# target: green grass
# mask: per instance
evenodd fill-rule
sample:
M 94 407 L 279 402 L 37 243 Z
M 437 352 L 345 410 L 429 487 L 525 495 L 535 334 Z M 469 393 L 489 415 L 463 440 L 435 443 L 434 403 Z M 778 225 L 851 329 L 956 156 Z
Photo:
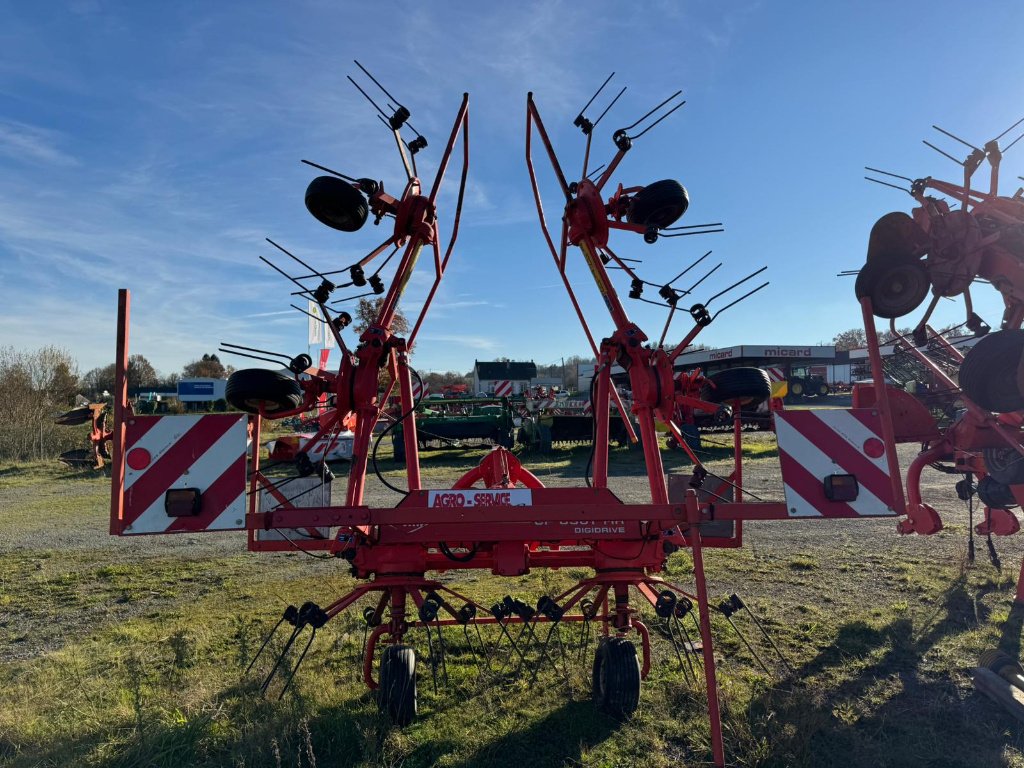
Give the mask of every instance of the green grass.
M 258 684 L 271 666 L 267 653 L 248 676 L 244 669 L 285 605 L 313 600 L 324 606 L 356 585 L 338 561 L 319 562 L 296 554 L 260 555 L 238 553 L 140 550 L 113 538 L 94 548 L 7 547 L 0 542 L 0 764 L 22 766 L 449 766 L 697 766 L 711 760 L 703 682 L 691 683 L 680 667 L 659 619 L 644 610 L 653 640 L 654 663 L 636 716 L 623 723 L 595 712 L 588 700 L 594 635 L 584 651 L 578 627 L 566 627 L 549 645 L 556 670 L 544 663 L 531 687 L 529 672 L 497 669 L 509 656 L 507 641 L 485 672 L 459 628 L 446 630 L 448 683 L 433 691 L 423 629 L 409 635 L 420 656 L 420 718 L 404 731 L 388 728 L 359 678 L 356 661 L 364 638 L 359 606 L 332 619 L 319 633 L 290 693 L 279 703 L 280 678 L 261 697 Z M 1017 653 L 1023 615 L 1010 610 L 1013 579 L 981 564 L 856 539 L 828 544 L 825 534 L 818 549 L 782 543 L 707 553 L 708 578 L 715 601 L 736 590 L 745 597 L 796 671 L 791 677 L 742 612 L 735 617 L 771 670 L 766 674 L 721 615 L 713 618 L 728 759 L 737 766 L 1022 766 L 1022 737 L 1014 721 L 972 691 L 968 670 L 984 648 L 998 645 Z M 33 465 L 13 474 L 29 511 L 15 510 L 4 526 L 9 533 L 52 524 L 103 526 L 107 480 Z M 445 584 L 486 604 L 508 593 L 530 600 L 560 591 L 590 573 L 585 569 L 562 569 L 502 580 L 480 572 L 451 572 Z M 424 456 L 425 475 L 453 476 L 477 463 L 483 452 L 435 451 Z M 575 448 L 544 457 L 538 472 L 572 473 L 586 463 L 586 450 Z M 668 561 L 668 579 L 687 585 L 693 572 L 688 555 L 676 552 Z M 615 451 L 616 471 L 629 471 L 634 453 Z

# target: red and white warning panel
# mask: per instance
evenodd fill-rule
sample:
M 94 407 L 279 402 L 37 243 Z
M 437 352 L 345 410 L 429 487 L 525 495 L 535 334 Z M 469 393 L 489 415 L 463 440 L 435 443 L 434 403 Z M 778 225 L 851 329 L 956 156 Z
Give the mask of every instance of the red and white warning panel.
M 775 414 L 780 463 L 787 508 L 791 518 L 840 518 L 896 515 L 895 493 L 887 459 L 879 412 L 872 409 L 813 409 L 780 411 Z
M 126 535 L 191 532 L 213 530 L 239 530 L 245 527 L 246 497 L 247 416 L 238 414 L 215 414 L 211 415 L 131 416 L 126 422 L 124 487 L 121 498 L 120 520 L 116 502 L 113 511 L 115 532 Z

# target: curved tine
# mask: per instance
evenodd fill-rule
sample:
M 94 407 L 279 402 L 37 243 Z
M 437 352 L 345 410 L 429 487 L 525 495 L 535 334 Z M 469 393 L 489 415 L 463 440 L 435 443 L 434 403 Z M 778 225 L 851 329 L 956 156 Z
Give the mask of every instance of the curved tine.
M 341 178 L 354 184 L 358 184 L 358 180 L 322 165 L 303 159 L 300 162 Z
M 677 226 L 661 228 L 659 232 L 684 230 L 691 229 L 696 229 L 710 227 L 723 226 L 721 222 L 713 222 L 715 223 L 698 224 Z
M 312 290 L 307 288 L 295 278 L 289 275 L 263 256 L 257 257 L 280 274 L 294 283 L 302 289 L 300 292 L 294 292 L 290 295 L 302 295 L 307 296 L 312 299 Z
M 993 139 L 993 141 L 997 141 L 1019 125 L 1024 121 L 1024 117 L 1023 117 L 1016 122 Z
M 621 129 L 623 131 L 628 131 L 635 127 L 659 109 L 681 94 L 681 88 L 646 113 L 632 124 Z
M 914 180 L 908 177 L 897 174 L 879 169 L 871 167 L 865 166 L 865 170 L 896 178 L 907 181 L 913 183 Z
M 353 59 L 354 62 L 373 83 L 389 98 L 403 108 L 405 107 L 389 92 L 374 77 L 358 60 Z
M 312 267 L 283 247 L 268 237 L 266 237 L 265 240 L 280 251 L 288 256 L 307 269 L 316 276 L 326 280 L 323 274 Z
M 719 268 L 723 266 L 723 263 L 719 263 L 714 267 L 695 283 L 689 288 L 685 290 L 684 294 L 690 294 L 702 283 L 709 277 L 716 272 Z
M 711 297 L 707 301 L 703 302 L 706 307 L 708 305 L 713 301 L 736 287 L 751 279 L 762 272 L 766 271 L 768 265 L 766 265 L 738 281 L 727 287 Z
M 586 111 L 603 89 L 614 76 L 615 72 L 613 71 L 606 79 L 592 96 L 590 99 L 578 113 L 582 117 Z
M 642 131 L 634 136 L 630 137 L 634 141 L 641 137 L 680 108 L 685 105 L 686 101 L 685 100 L 671 109 L 648 126 Z
M 625 92 L 628 89 L 624 86 L 599 116 L 595 122 L 593 123 L 592 130 L 595 129 L 604 117 L 610 110 Z
M 723 312 L 761 290 L 769 285 L 770 283 L 766 281 L 766 282 L 757 287 L 718 310 L 715 313 L 712 317 L 712 321 Z
M 933 124 L 932 128 L 938 131 L 944 135 L 968 147 L 975 151 L 981 152 L 982 150 L 948 131 L 938 126 Z
M 286 359 L 291 360 L 293 356 L 283 353 L 275 353 L 270 351 L 224 342 L 220 342 L 221 347 L 229 347 L 244 350 L 251 352 L 255 352 Z
M 662 232 L 658 233 L 660 237 L 667 237 L 665 238 L 709 234 L 725 232 L 725 228 L 719 228 L 717 229 L 711 229 L 699 231 L 675 232 L 666 233 Z
M 665 284 L 670 286 L 677 280 L 686 274 L 692 269 L 699 264 L 708 256 L 713 252 L 710 250 L 694 261 L 681 272 Z
M 866 180 L 886 186 L 899 190 L 912 195 L 913 194 L 912 190 L 901 187 L 901 186 L 866 176 L 863 176 Z
M 253 355 L 232 350 L 221 347 L 218 351 L 230 354 L 273 363 L 280 365 L 282 361 L 271 358 Z
M 387 115 L 355 80 L 347 74 L 346 77 L 357 89 L 371 104 L 378 112 L 386 118 L 388 117 Z

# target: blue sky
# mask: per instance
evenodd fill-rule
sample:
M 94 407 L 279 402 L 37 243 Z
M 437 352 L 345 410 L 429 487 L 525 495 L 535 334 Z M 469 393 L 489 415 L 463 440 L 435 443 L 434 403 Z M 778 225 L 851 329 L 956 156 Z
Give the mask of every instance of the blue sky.
M 539 233 L 523 157 L 526 91 L 532 90 L 567 171 L 577 175 L 584 145 L 571 120 L 609 72 L 630 89 L 598 129 L 593 149 L 599 163 L 612 156 L 611 133 L 680 87 L 688 104 L 636 144 L 613 179 L 633 186 L 676 177 L 688 188 L 692 205 L 682 223 L 724 221 L 725 234 L 644 244 L 639 236 L 617 235 L 611 245 L 621 255 L 645 259 L 638 271 L 650 280 L 666 279 L 709 248 L 724 265 L 717 286 L 766 264 L 771 287 L 723 315 L 698 338 L 709 345 L 828 342 L 836 332 L 860 324 L 851 280 L 835 273 L 861 265 L 871 223 L 888 210 L 910 210 L 910 196 L 863 181 L 864 164 L 905 174 L 955 179 L 959 168 L 920 144 L 925 137 L 959 156 L 966 151 L 930 130 L 933 122 L 980 145 L 1024 115 L 1024 4 L 1000 2 L 789 2 L 387 3 L 114 3 L 84 0 L 63 5 L 0 1 L 0 343 L 28 349 L 51 343 L 70 349 L 83 371 L 112 361 L 117 287 L 133 289 L 132 347 L 167 374 L 225 341 L 294 353 L 306 350 L 306 319 L 290 309 L 290 285 L 260 262 L 268 235 L 323 270 L 343 267 L 385 238 L 380 227 L 345 235 L 321 226 L 304 210 L 303 192 L 315 173 L 298 161 L 306 158 L 401 189 L 401 169 L 388 134 L 345 78 L 357 57 L 412 111 L 412 122 L 431 142 L 420 156 L 422 177 L 430 179 L 463 91 L 469 91 L 472 151 L 469 191 L 460 240 L 413 359 L 420 370 L 471 369 L 474 360 L 506 356 L 546 363 L 589 349 Z M 598 338 L 612 328 L 577 251 L 569 269 Z M 656 338 L 665 311 L 625 299 L 630 316 Z M 1024 140 L 1005 158 L 1003 192 L 1015 190 L 1024 168 Z M 995 327 L 1001 314 L 998 296 L 982 286 L 976 292 L 977 310 Z M 411 281 L 405 310 L 414 315 L 430 280 L 423 268 Z M 938 322 L 961 320 L 962 305 L 944 301 Z M 452 176 L 441 200 L 441 217 L 451 210 Z M 557 201 L 545 176 L 549 219 Z M 680 318 L 670 338 L 688 329 Z

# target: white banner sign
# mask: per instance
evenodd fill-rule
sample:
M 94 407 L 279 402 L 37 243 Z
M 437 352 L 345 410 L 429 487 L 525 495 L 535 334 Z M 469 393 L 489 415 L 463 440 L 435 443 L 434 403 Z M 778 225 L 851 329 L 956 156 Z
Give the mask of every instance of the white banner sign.
M 319 307 L 313 300 L 308 300 L 308 312 L 310 316 L 308 318 L 308 345 L 319 345 L 323 343 L 324 331 L 324 325 L 321 312 Z

